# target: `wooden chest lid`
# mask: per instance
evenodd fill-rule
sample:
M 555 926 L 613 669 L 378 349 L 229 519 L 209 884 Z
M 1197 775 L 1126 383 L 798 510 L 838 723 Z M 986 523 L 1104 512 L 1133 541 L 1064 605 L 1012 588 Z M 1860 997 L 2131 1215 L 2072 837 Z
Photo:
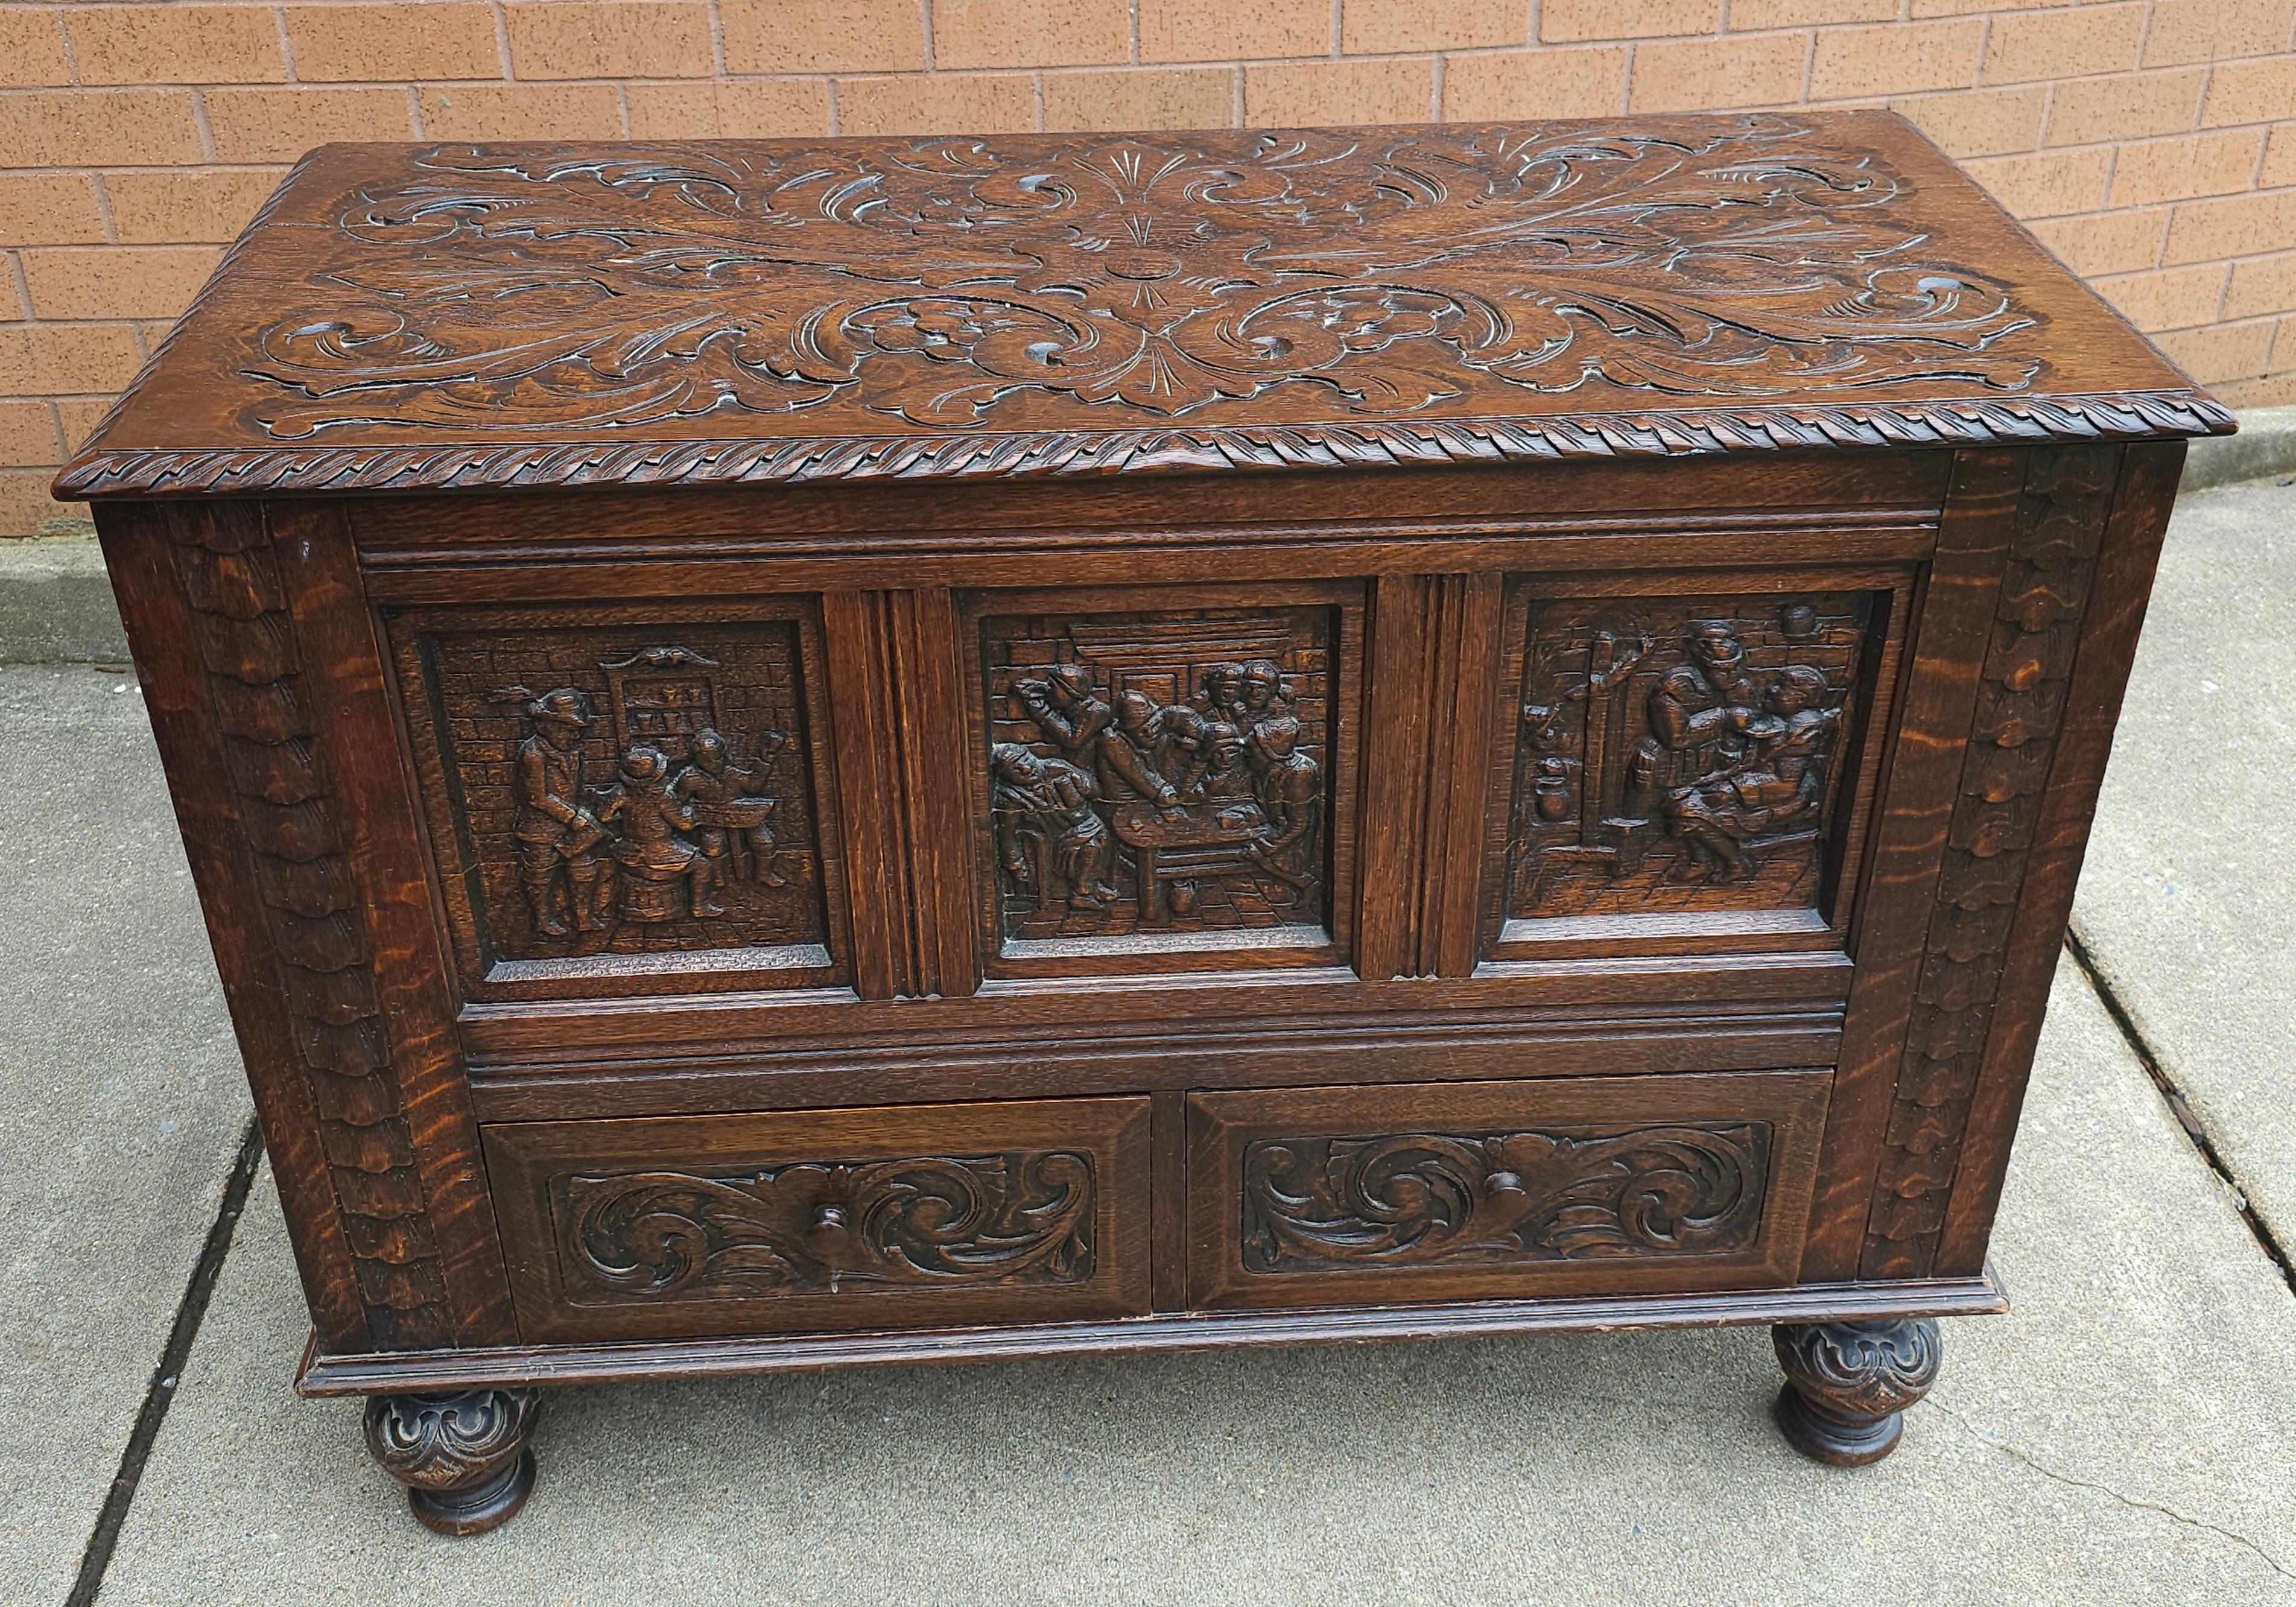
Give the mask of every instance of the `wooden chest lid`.
M 234 250 L 143 375 L 56 483 L 70 497 L 1207 470 L 2162 436 L 2228 431 L 2231 419 L 1898 118 L 1857 111 L 1340 130 L 660 143 L 326 146 L 307 157 Z

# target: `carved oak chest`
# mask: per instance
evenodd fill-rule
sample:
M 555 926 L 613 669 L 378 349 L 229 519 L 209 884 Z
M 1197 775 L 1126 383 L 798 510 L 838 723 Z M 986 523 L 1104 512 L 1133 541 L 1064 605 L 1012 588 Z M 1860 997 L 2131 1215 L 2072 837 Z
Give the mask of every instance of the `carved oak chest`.
M 94 501 L 293 1235 L 316 1329 L 300 1387 L 369 1396 L 368 1440 L 436 1528 L 485 1529 L 525 1498 L 537 1385 L 934 1358 L 1699 1323 L 1775 1323 L 1789 1438 L 1830 1461 L 1881 1456 L 1937 1366 L 1936 1316 L 2000 1309 L 1984 1254 L 2045 998 L 2184 445 L 2231 422 L 1900 120 L 1864 113 L 1277 133 L 550 146 L 327 146 L 300 165 L 58 488 Z

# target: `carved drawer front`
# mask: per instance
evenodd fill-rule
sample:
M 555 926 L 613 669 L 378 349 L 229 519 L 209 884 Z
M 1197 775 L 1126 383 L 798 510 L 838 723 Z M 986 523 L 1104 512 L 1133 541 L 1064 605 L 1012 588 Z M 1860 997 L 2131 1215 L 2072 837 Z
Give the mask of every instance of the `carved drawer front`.
M 726 603 L 419 609 L 394 614 L 389 625 L 436 873 L 463 996 L 488 999 L 824 985 L 845 980 L 844 906 L 821 685 L 819 628 L 811 599 L 762 598 Z
M 1492 792 L 1507 811 L 1493 823 L 1485 954 L 1496 959 L 1733 947 L 1841 947 L 1881 756 L 1876 733 L 1885 724 L 1911 601 L 1911 571 L 1886 569 L 1717 577 L 1710 590 L 1659 590 L 1646 577 L 1524 578 L 1510 588 L 1505 629 L 1499 766 Z
M 1247 968 L 1342 961 L 1348 955 L 1362 635 L 1361 586 L 1349 583 L 1003 591 L 967 595 L 964 621 L 974 718 L 971 750 L 977 900 L 992 976 Z
M 1831 1072 L 1816 1070 L 1203 1094 L 1190 1098 L 1188 1210 L 1192 1301 L 1198 1305 L 1277 1307 L 1763 1286 L 1792 1282 L 1806 1230 Z
M 1148 1100 L 1100 1098 L 700 1117 L 490 1125 L 482 1132 L 521 1333 L 527 1341 L 937 1325 L 1113 1316 L 1144 1312 L 1148 1300 Z

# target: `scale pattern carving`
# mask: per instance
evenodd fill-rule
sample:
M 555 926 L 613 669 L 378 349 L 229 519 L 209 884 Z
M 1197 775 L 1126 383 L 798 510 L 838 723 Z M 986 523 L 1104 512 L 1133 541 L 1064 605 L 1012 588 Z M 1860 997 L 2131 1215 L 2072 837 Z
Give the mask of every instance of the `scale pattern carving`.
M 250 509 L 191 510 L 169 523 L 174 560 L 184 587 L 239 816 L 252 857 L 271 941 L 283 963 L 284 992 L 303 1074 L 309 1089 L 373 1339 L 382 1349 L 419 1349 L 455 1341 L 439 1250 L 432 1234 L 377 989 L 372 939 L 334 810 L 296 632 L 269 529 Z
M 1317 1137 L 1254 1142 L 1244 1154 L 1242 1261 L 1249 1273 L 1275 1274 L 1727 1253 L 1751 1249 L 1758 1235 L 1769 1172 L 1772 1129 L 1766 1122 L 1709 1126 L 1671 1125 L 1611 1134 L 1569 1128 L 1493 1134 L 1417 1134 L 1356 1138 Z
M 1881 1279 L 1926 1275 L 1932 1265 L 1980 1067 L 2102 542 L 2117 455 L 2106 448 L 2079 448 L 2038 456 L 2028 471 L 2005 569 L 1990 644 L 1981 671 L 1972 733 L 1953 812 L 1862 1257 L 1861 1275 Z
M 917 1158 L 849 1164 L 800 1163 L 728 1176 L 663 1171 L 567 1177 L 556 1184 L 564 1263 L 598 1298 L 734 1297 L 909 1288 L 1072 1285 L 1093 1276 L 1094 1169 L 1089 1155 L 1067 1150 Z
M 1379 131 L 859 142 L 430 148 L 406 176 L 355 192 L 299 287 L 280 286 L 269 326 L 240 339 L 246 416 L 274 448 L 96 453 L 63 477 L 66 491 L 804 479 L 1323 465 L 2147 434 L 2224 427 L 2207 398 L 2166 391 L 2048 397 L 2031 316 L 1979 266 L 1939 258 L 1930 217 L 1882 160 L 1789 117 L 1746 113 L 1619 129 L 1560 123 Z M 1555 394 L 1579 401 L 1568 418 L 1523 417 Z

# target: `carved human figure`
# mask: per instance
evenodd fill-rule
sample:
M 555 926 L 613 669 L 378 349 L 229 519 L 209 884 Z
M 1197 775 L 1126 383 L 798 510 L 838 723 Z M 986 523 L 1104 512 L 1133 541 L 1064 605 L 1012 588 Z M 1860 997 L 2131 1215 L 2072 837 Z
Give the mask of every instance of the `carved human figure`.
M 1250 739 L 1258 800 L 1267 822 L 1246 847 L 1246 853 L 1258 866 L 1296 890 L 1310 888 L 1317 878 L 1314 865 L 1314 832 L 1319 817 L 1320 767 L 1312 757 L 1297 748 L 1300 725 L 1286 710 L 1283 717 L 1267 719 L 1255 728 Z
M 1067 902 L 1073 908 L 1096 912 L 1119 898 L 1108 881 L 1115 840 L 1097 809 L 1098 788 L 1091 774 L 1062 759 L 1043 758 L 1021 743 L 996 743 L 990 752 L 991 803 L 1002 865 L 1017 884 L 1029 885 L 1036 880 L 1025 846 L 1031 836 L 1043 844 L 1050 863 L 1050 877 L 1065 886 Z M 1040 899 L 1056 896 L 1051 888 L 1037 888 Z
M 1796 825 L 1816 815 L 1824 801 L 1825 754 L 1839 717 L 1839 710 L 1814 707 L 1828 690 L 1824 673 L 1808 666 L 1789 666 L 1774 678 L 1766 694 L 1763 713 L 1743 724 L 1751 750 L 1737 763 L 1670 793 L 1663 808 L 1670 832 L 1688 847 L 1692 860 L 1717 880 L 1751 873 L 1759 868 L 1744 847 L 1751 839 Z
M 714 918 L 726 913 L 713 897 L 719 869 L 718 862 L 682 838 L 698 824 L 690 807 L 678 797 L 667 758 L 656 749 L 639 744 L 623 755 L 618 783 L 603 795 L 597 818 L 619 824 L 620 834 L 612 850 L 622 872 L 621 914 L 625 919 L 652 923 L 676 918 L 676 883 L 682 879 L 688 883 L 690 913 L 698 919 Z
M 559 688 L 529 702 L 526 711 L 534 728 L 518 750 L 512 829 L 521 879 L 537 933 L 553 938 L 601 930 L 606 922 L 605 898 L 611 885 L 603 881 L 599 851 L 608 835 L 601 821 L 585 806 L 580 742 L 594 719 L 586 695 L 575 688 Z M 562 880 L 574 926 L 571 930 L 558 912 Z
M 1685 630 L 1685 662 L 1666 672 L 1648 695 L 1648 734 L 1638 743 L 1629 768 L 1626 803 L 1629 815 L 1654 816 L 1669 792 L 1737 761 L 1747 749 L 1743 731 L 1759 712 L 1759 691 L 1744 665 L 1746 649 L 1734 624 L 1725 619 L 1693 620 Z
M 676 776 L 672 795 L 692 810 L 700 851 L 718 864 L 719 881 L 744 876 L 772 887 L 787 887 L 789 880 L 774 868 L 778 849 L 771 822 L 779 799 L 758 790 L 766 783 L 772 757 L 789 743 L 785 734 L 769 731 L 762 741 L 760 756 L 753 765 L 741 763 L 732 742 L 712 727 L 695 732 L 689 743 L 690 765 Z
M 1099 744 L 1096 775 L 1102 798 L 1113 807 L 1134 801 L 1153 802 L 1168 814 L 1178 811 L 1179 791 L 1161 771 L 1162 752 L 1167 744 L 1164 729 L 1166 711 L 1141 692 L 1127 691 L 1117 701 L 1114 728 L 1103 734 Z
M 1013 683 L 1013 693 L 1046 737 L 1062 749 L 1070 762 L 1087 769 L 1096 769 L 1102 737 L 1113 722 L 1113 711 L 1096 693 L 1092 669 L 1085 664 L 1067 663 L 1051 666 L 1043 679 L 1022 678 Z

